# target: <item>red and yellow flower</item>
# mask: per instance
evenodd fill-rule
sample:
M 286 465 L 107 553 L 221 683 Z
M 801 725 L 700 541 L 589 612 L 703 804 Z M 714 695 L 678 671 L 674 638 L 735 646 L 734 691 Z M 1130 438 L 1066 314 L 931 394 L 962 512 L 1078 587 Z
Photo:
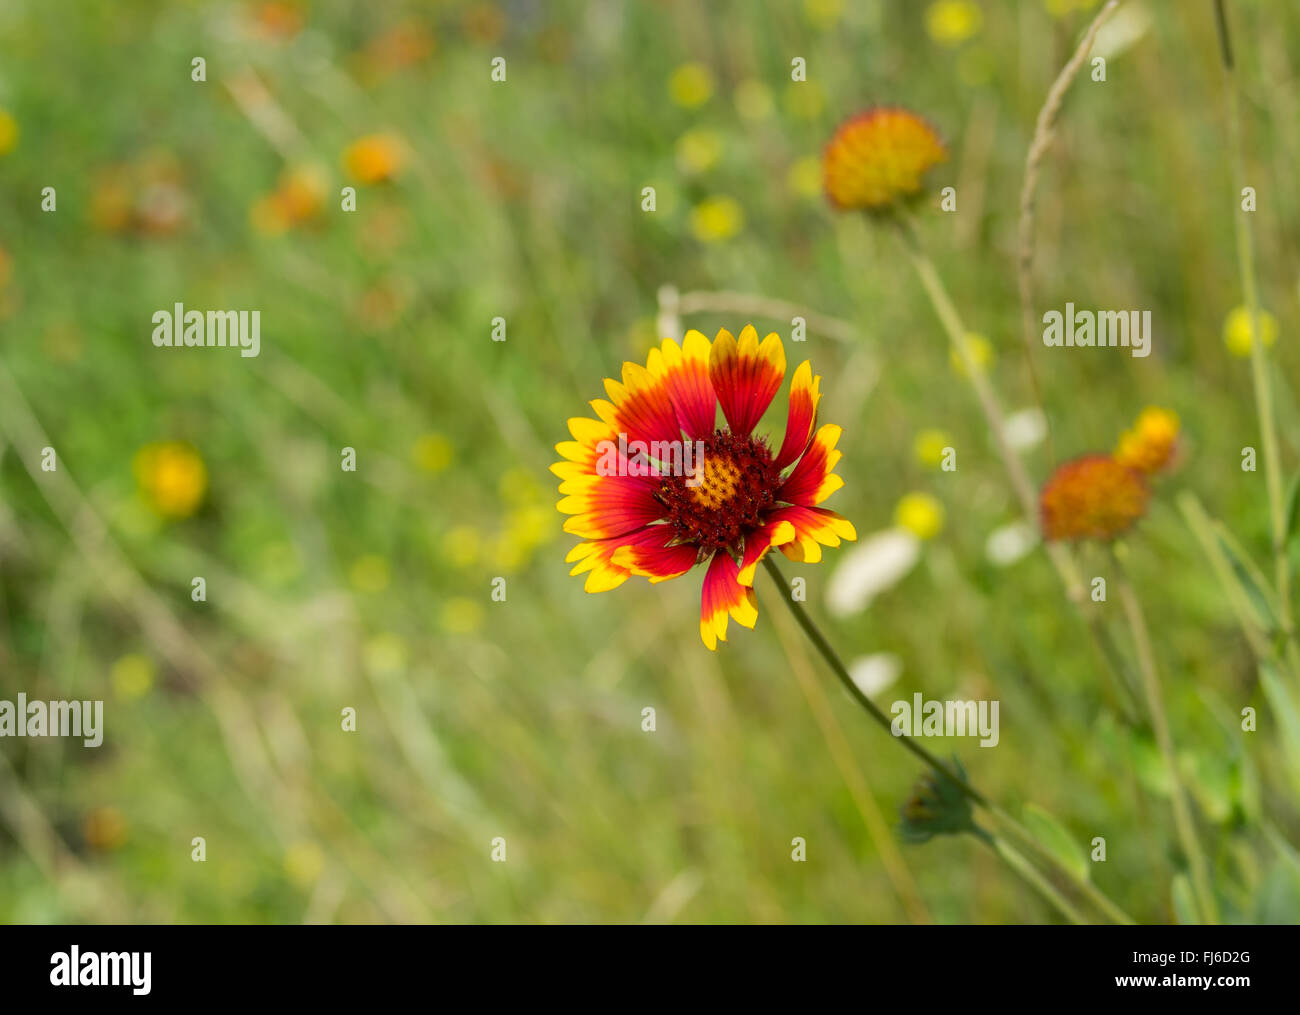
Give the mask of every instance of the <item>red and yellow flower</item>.
M 895 107 L 877 107 L 855 116 L 842 123 L 826 146 L 823 155 L 823 179 L 828 198 L 835 207 L 845 210 L 860 209 L 879 213 L 922 192 L 924 173 L 948 158 L 947 149 L 935 128 L 922 117 L 906 109 Z
M 671 338 L 652 350 L 645 365 L 625 362 L 621 380 L 606 379 L 607 398 L 590 402 L 598 418 L 576 417 L 567 421 L 574 440 L 555 445 L 563 460 L 550 468 L 561 479 L 559 510 L 569 516 L 563 529 L 583 540 L 568 553 L 573 575 L 587 573 L 585 589 L 593 593 L 615 588 L 636 573 L 657 582 L 680 576 L 699 564 L 708 564 L 703 583 L 700 634 L 708 649 L 727 637 L 728 617 L 752 629 L 758 616 L 752 584 L 758 563 L 773 546 L 795 561 L 817 562 L 824 547 L 857 538 L 850 521 L 819 505 L 844 483 L 833 471 L 842 453 L 834 449 L 842 429 L 832 423 L 816 428 L 820 381 L 806 360 L 792 374 L 786 431 L 778 449 L 753 431 L 783 384 L 787 364 L 781 338 L 772 333 L 760 342 L 755 329 L 747 325 L 738 338 L 722 329 L 712 343 L 698 331 L 689 331 L 680 345 Z M 639 443 L 652 448 L 703 447 L 703 458 L 680 457 L 691 468 L 647 468 L 646 459 L 628 451 Z

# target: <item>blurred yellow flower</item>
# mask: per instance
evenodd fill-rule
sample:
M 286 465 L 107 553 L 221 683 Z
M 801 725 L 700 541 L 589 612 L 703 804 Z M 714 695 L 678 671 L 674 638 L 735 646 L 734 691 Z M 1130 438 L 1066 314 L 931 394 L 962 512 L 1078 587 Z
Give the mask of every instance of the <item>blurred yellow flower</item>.
M 951 47 L 958 45 L 979 33 L 983 23 L 983 13 L 979 6 L 969 0 L 937 0 L 927 8 L 925 18 L 927 32 L 933 40 L 941 45 Z
M 460 525 L 452 528 L 442 537 L 442 553 L 454 567 L 467 567 L 472 565 L 480 558 L 482 550 L 482 537 L 477 529 L 469 525 Z
M 503 532 L 493 541 L 491 553 L 492 565 L 501 572 L 508 573 L 516 571 L 522 567 L 526 561 L 529 548 L 510 537 L 509 533 Z
M 554 528 L 551 524 L 551 509 L 542 504 L 534 504 L 514 510 L 508 518 L 506 532 L 508 538 L 530 550 L 554 537 Z
M 792 192 L 802 197 L 813 199 L 820 198 L 822 190 L 822 172 L 820 160 L 814 156 L 807 156 L 795 162 L 791 167 L 787 175 L 787 185 Z
M 983 335 L 969 331 L 965 336 L 967 350 L 977 369 L 982 371 L 992 363 L 994 358 L 994 349 L 991 342 Z M 963 376 L 967 374 L 966 365 L 961 357 L 955 349 L 950 352 L 950 364 L 955 371 Z
M 411 453 L 412 461 L 420 468 L 433 474 L 442 471 L 450 465 L 453 457 L 453 448 L 451 442 L 440 433 L 432 432 L 419 436 L 412 446 Z
M 7 111 L 0 108 L 0 157 L 11 151 L 16 145 L 19 134 L 19 129 L 16 119 Z
M 827 196 L 834 207 L 843 210 L 861 209 L 877 213 L 889 211 L 901 201 L 921 194 L 925 172 L 947 159 L 947 150 L 935 129 L 922 117 L 902 107 L 876 107 L 845 120 L 834 132 L 823 153 L 824 181 Z
M 284 872 L 289 881 L 300 889 L 307 889 L 313 886 L 323 872 L 325 864 L 325 857 L 320 847 L 313 841 L 301 841 L 291 845 L 286 851 L 284 859 Z
M 515 506 L 535 504 L 544 498 L 544 490 L 533 473 L 523 467 L 514 467 L 502 474 L 498 484 L 498 492 L 504 501 Z
M 684 173 L 701 173 L 713 168 L 721 159 L 723 147 L 721 138 L 717 132 L 709 129 L 700 128 L 688 131 L 679 138 L 676 147 L 676 160 L 679 167 Z
M 110 852 L 121 848 L 126 843 L 128 836 L 128 825 L 126 819 L 118 809 L 110 806 L 101 806 L 89 811 L 83 822 L 82 831 L 87 847 L 96 852 Z
M 771 115 L 774 105 L 770 89 L 758 79 L 743 79 L 736 87 L 733 98 L 737 111 L 741 118 L 751 122 L 763 119 Z
M 944 519 L 944 510 L 942 504 L 931 495 L 919 492 L 912 492 L 901 498 L 895 509 L 895 523 L 923 540 L 929 540 L 941 531 Z
M 820 117 L 825 108 L 825 98 L 823 90 L 816 80 L 792 81 L 787 85 L 784 98 L 785 108 L 790 115 L 798 119 L 815 120 Z
M 1145 408 L 1139 416 L 1133 429 L 1125 432 L 1120 438 L 1114 456 L 1118 462 L 1145 474 L 1152 474 L 1162 470 L 1169 464 L 1175 452 L 1180 427 L 1178 415 L 1170 410 L 1153 406 Z
M 111 666 L 109 679 L 115 695 L 119 700 L 130 701 L 142 697 L 150 691 L 155 681 L 155 665 L 151 658 L 142 654 L 132 653 L 121 657 Z
M 328 181 L 324 170 L 317 166 L 304 164 L 287 168 L 281 175 L 276 195 L 285 217 L 291 225 L 302 223 L 318 217 L 323 210 L 328 189 Z
M 945 448 L 952 446 L 950 437 L 946 432 L 936 429 L 927 429 L 918 433 L 914 441 L 914 452 L 918 460 L 924 465 L 933 467 L 939 465 L 943 458 Z
M 515 508 L 508 515 L 503 530 L 493 542 L 492 551 L 492 562 L 495 567 L 506 573 L 518 570 L 528 563 L 536 549 L 542 544 L 556 538 L 551 519 L 551 510 L 543 503 L 539 502 Z
M 844 0 L 804 0 L 804 9 L 805 15 L 810 24 L 820 28 L 829 28 L 838 22 L 844 10 Z
M 733 237 L 743 228 L 744 220 L 743 208 L 735 199 L 725 196 L 716 196 L 702 201 L 692 210 L 690 219 L 692 231 L 696 238 L 704 242 L 719 242 Z
M 1252 329 L 1249 311 L 1245 306 L 1238 306 L 1228 314 L 1224 324 L 1223 335 L 1226 346 L 1233 355 L 1247 357 L 1251 355 L 1252 347 Z M 1278 333 L 1278 323 L 1275 317 L 1266 310 L 1260 309 L 1258 313 L 1260 335 L 1265 348 L 1271 347 L 1276 340 Z
M 695 108 L 702 105 L 710 99 L 714 90 L 714 77 L 708 67 L 698 62 L 692 62 L 679 66 L 669 78 L 669 92 L 673 102 L 684 108 Z
M 440 613 L 440 625 L 451 634 L 468 634 L 478 630 L 483 624 L 483 608 L 479 602 L 463 597 L 454 597 L 445 602 Z
M 400 174 L 406 160 L 406 149 L 401 139 L 392 134 L 380 133 L 365 136 L 357 140 L 344 151 L 343 166 L 350 177 L 364 185 L 371 185 L 393 179 Z
M 358 557 L 349 570 L 349 580 L 354 589 L 363 593 L 376 593 L 385 589 L 389 584 L 391 575 L 389 562 L 381 555 L 369 554 Z
M 180 519 L 188 517 L 196 511 L 202 501 L 207 489 L 207 471 L 202 459 L 190 445 L 176 441 L 147 444 L 137 452 L 133 461 L 133 469 L 140 492 L 148 505 L 158 514 L 168 519 Z

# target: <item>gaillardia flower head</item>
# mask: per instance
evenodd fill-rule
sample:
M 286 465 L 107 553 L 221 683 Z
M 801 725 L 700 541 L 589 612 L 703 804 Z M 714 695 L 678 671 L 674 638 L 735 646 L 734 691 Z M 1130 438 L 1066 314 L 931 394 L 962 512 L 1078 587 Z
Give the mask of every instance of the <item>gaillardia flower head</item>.
M 863 209 L 874 212 L 883 212 L 921 192 L 924 173 L 947 158 L 947 150 L 936 130 L 919 115 L 899 107 L 877 107 L 852 117 L 840 125 L 824 149 L 823 170 L 825 190 L 832 205 L 844 210 Z
M 703 583 L 700 632 L 708 649 L 725 639 L 729 617 L 752 629 L 758 617 L 752 587 L 756 568 L 767 550 L 777 546 L 791 560 L 817 562 L 822 548 L 857 538 L 854 528 L 844 517 L 818 506 L 843 483 L 833 471 L 842 453 L 834 449 L 842 429 L 832 424 L 815 427 L 820 383 L 805 360 L 793 373 L 785 434 L 778 448 L 752 433 L 783 383 L 787 365 L 780 337 L 770 333 L 761 343 L 753 326 L 747 326 L 738 339 L 723 329 L 712 343 L 698 331 L 689 331 L 681 345 L 669 338 L 651 351 L 645 366 L 625 362 L 621 381 L 606 379 L 607 398 L 590 402 L 598 418 L 574 417 L 567 422 L 574 439 L 555 446 L 564 460 L 550 467 L 561 480 L 559 510 L 569 515 L 564 530 L 583 539 L 568 555 L 573 574 L 587 573 L 585 589 L 594 593 L 618 587 L 633 573 L 657 582 L 682 575 L 698 564 L 708 564 Z
M 1088 454 L 1062 464 L 1043 486 L 1040 497 L 1040 509 L 1044 538 L 1048 540 L 1111 540 L 1128 530 L 1146 513 L 1150 490 L 1142 474 L 1108 455 Z
M 1177 450 L 1179 430 L 1179 419 L 1177 414 L 1167 409 L 1151 406 L 1143 410 L 1132 429 L 1123 433 L 1117 445 L 1114 456 L 1117 461 L 1144 474 L 1151 475 L 1162 471 L 1171 465 Z

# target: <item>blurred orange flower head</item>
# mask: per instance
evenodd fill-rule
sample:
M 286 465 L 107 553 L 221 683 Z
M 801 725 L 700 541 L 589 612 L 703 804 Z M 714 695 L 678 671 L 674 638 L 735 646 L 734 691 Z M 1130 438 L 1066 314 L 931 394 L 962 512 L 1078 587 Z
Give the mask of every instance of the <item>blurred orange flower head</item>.
M 828 198 L 835 207 L 844 210 L 884 211 L 921 192 L 925 172 L 947 159 L 947 149 L 934 127 L 919 115 L 899 107 L 878 107 L 857 115 L 842 123 L 825 148 L 823 158 L 823 181 Z
M 1150 491 L 1142 474 L 1108 455 L 1094 453 L 1082 456 L 1061 465 L 1043 486 L 1040 497 L 1041 522 L 1045 539 L 1073 541 L 1089 539 L 1109 541 L 1124 533 L 1146 514 Z
M 395 134 L 379 133 L 362 137 L 347 148 L 343 157 L 343 164 L 348 175 L 363 185 L 372 185 L 393 179 L 399 175 L 406 162 L 406 151 L 404 143 Z

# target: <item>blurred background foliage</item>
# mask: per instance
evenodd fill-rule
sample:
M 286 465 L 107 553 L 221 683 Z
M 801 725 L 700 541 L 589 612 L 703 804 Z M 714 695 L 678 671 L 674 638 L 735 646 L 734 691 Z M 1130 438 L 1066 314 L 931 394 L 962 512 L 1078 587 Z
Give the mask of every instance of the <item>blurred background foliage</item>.
M 970 838 L 900 846 L 895 818 L 919 771 L 861 716 L 789 633 L 773 590 L 759 582 L 761 623 L 710 655 L 697 637 L 699 576 L 588 597 L 566 571 L 550 449 L 608 376 L 657 342 L 660 286 L 786 301 L 809 313 L 808 343 L 786 349 L 824 375 L 822 418 L 842 424 L 845 487 L 830 504 L 870 535 L 910 531 L 920 552 L 873 600 L 827 620 L 831 640 L 876 684 L 876 699 L 975 697 L 1001 700 L 1001 744 L 932 741 L 1014 814 L 1030 802 L 1050 812 L 1082 850 L 1104 835 L 1108 858 L 1090 876 L 1140 921 L 1178 920 L 1172 884 L 1181 867 L 1158 753 L 1107 710 L 1099 663 L 1040 550 L 1015 550 L 1016 509 L 974 400 L 893 237 L 858 217 L 832 216 L 820 194 L 819 150 L 838 120 L 874 102 L 903 103 L 930 117 L 952 146 L 933 184 L 957 187 L 956 213 L 924 201 L 918 224 L 1012 412 L 1034 404 L 1020 342 L 1014 259 L 1019 186 L 1036 112 L 1097 6 L 1084 0 L 689 2 L 5 2 L 0 5 L 0 352 L 11 378 L 0 395 L 0 698 L 105 698 L 105 745 L 50 739 L 0 742 L 0 918 L 9 921 L 1049 921 L 1060 917 Z M 1190 487 L 1261 562 L 1269 545 L 1262 472 L 1242 473 L 1241 447 L 1258 442 L 1248 366 L 1224 328 L 1240 300 L 1221 72 L 1211 4 L 1129 0 L 1101 41 L 1107 80 L 1073 85 L 1038 188 L 1037 305 L 1152 310 L 1155 353 L 1036 348 L 1051 438 L 1032 412 L 1021 416 L 1025 456 L 1038 481 L 1063 457 L 1110 447 L 1146 404 L 1172 407 L 1182 419 L 1185 457 L 1128 547 L 1163 669 L 1173 728 L 1226 920 L 1300 920 L 1298 771 L 1289 764 L 1245 642 L 1172 497 Z M 1280 0 L 1233 1 L 1263 304 L 1275 317 L 1283 462 L 1300 458 L 1292 321 L 1298 320 L 1300 7 Z M 154 348 L 151 315 L 174 305 L 261 310 L 262 354 Z M 762 316 L 741 300 L 733 312 L 687 312 L 685 327 L 790 331 L 792 313 Z M 819 619 L 842 549 L 799 567 Z M 827 704 L 845 740 L 852 793 L 816 709 Z M 939 471 L 934 448 L 956 447 L 959 470 Z M 1260 709 L 1259 732 L 1240 732 L 1243 707 Z M 44 445 L 57 449 L 58 472 L 39 471 Z M 508 579 L 507 602 L 490 601 L 493 577 Z M 507 840 L 507 863 L 488 860 L 495 836 Z M 356 212 L 340 210 L 342 187 L 357 187 Z M 340 471 L 341 448 L 356 448 L 356 473 Z M 1106 573 L 1102 554 L 1083 554 L 1087 574 Z M 793 837 L 807 840 L 807 862 L 790 862 Z M 57 211 L 41 212 L 43 187 L 57 188 Z M 191 601 L 192 577 L 206 578 L 207 602 Z

